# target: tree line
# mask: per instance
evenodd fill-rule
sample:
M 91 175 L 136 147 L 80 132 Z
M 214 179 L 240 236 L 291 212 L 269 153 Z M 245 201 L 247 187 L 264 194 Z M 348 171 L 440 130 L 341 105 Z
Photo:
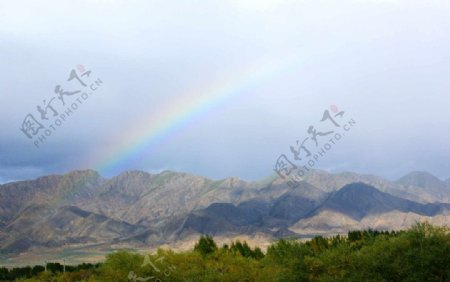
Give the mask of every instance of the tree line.
M 191 251 L 181 252 L 159 249 L 155 254 L 143 254 L 127 251 L 118 251 L 107 255 L 104 263 L 95 265 L 66 266 L 66 273 L 62 272 L 60 265 L 47 266 L 47 272 L 40 266 L 9 269 L 0 268 L 1 280 L 39 281 L 193 281 L 340 281 L 450 281 L 450 232 L 448 227 L 433 226 L 427 223 L 418 223 L 404 231 L 380 231 L 374 230 L 352 231 L 345 236 L 339 235 L 327 238 L 319 236 L 304 242 L 293 239 L 281 239 L 270 245 L 264 253 L 259 247 L 252 248 L 245 242 L 235 241 L 230 244 L 218 246 L 212 237 L 207 235 L 201 236 Z

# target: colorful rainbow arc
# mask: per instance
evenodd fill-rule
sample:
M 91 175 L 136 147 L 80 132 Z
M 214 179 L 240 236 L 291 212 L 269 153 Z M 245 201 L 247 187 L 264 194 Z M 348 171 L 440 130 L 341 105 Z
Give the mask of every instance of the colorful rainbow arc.
M 91 158 L 88 163 L 98 171 L 105 174 L 111 173 L 123 166 L 131 163 L 150 148 L 154 149 L 159 144 L 163 144 L 170 136 L 198 120 L 208 114 L 213 113 L 215 109 L 226 104 L 226 102 L 245 94 L 249 90 L 254 87 L 268 81 L 297 67 L 302 61 L 298 55 L 293 56 L 286 56 L 282 60 L 272 61 L 261 61 L 248 67 L 213 84 L 205 90 L 199 91 L 191 91 L 191 95 L 184 95 L 188 99 L 180 100 L 161 110 L 157 113 L 152 112 L 148 117 L 143 120 L 141 124 L 133 128 L 126 133 L 122 133 L 107 149 Z

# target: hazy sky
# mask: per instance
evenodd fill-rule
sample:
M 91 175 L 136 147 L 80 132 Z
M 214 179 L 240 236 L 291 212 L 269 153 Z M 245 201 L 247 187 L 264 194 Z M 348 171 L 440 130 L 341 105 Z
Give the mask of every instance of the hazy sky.
M 215 178 L 235 176 L 250 180 L 262 178 L 272 173 L 277 158 L 283 153 L 295 163 L 290 147 L 307 137 L 311 151 L 317 151 L 307 130 L 311 125 L 324 134 L 340 127 L 320 128 L 329 121 L 320 122 L 325 109 L 335 115 L 329 106 L 334 105 L 346 114 L 335 119 L 342 122 L 352 119 L 357 123 L 313 166 L 333 172 L 349 171 L 374 174 L 393 180 L 413 170 L 426 170 L 443 179 L 450 177 L 450 109 L 450 1 L 136 1 L 93 0 L 79 1 L 10 1 L 0 1 L 0 122 L 2 130 L 0 144 L 0 182 L 31 178 L 42 175 L 91 168 L 108 177 L 125 170 L 137 169 L 154 172 L 166 169 L 189 172 Z M 31 140 L 20 130 L 28 113 L 45 128 L 34 127 Z M 91 91 L 84 101 L 80 94 L 62 95 L 65 106 L 54 91 L 58 84 L 65 91 Z M 73 113 L 56 127 L 54 121 L 79 98 L 81 102 Z M 36 106 L 43 106 L 51 100 L 57 116 L 47 107 L 47 120 L 43 120 Z M 56 128 L 38 148 L 32 143 L 49 128 L 49 124 Z M 86 87 L 75 79 L 67 81 L 73 69 Z M 94 91 L 89 89 L 98 77 L 103 82 Z M 318 135 L 319 144 L 330 138 Z M 82 77 L 83 69 L 79 65 L 92 72 Z

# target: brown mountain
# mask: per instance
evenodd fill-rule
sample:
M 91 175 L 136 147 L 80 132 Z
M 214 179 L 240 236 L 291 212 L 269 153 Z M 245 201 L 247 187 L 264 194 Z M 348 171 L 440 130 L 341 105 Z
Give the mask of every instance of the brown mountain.
M 51 175 L 32 180 L 9 183 L 0 186 L 0 251 L 5 252 L 18 252 L 40 248 L 55 248 L 63 246 L 111 246 L 115 244 L 134 246 L 155 246 L 163 244 L 176 244 L 205 233 L 230 238 L 238 236 L 257 236 L 266 240 L 287 236 L 298 236 L 344 232 L 349 229 L 370 227 L 375 228 L 396 229 L 418 220 L 428 219 L 443 224 L 448 224 L 449 207 L 447 195 L 448 185 L 431 175 L 423 173 L 413 173 L 393 182 L 375 176 L 352 173 L 333 174 L 323 171 L 311 171 L 296 188 L 289 187 L 283 179 L 272 177 L 260 182 L 248 182 L 235 178 L 213 180 L 199 176 L 169 171 L 154 174 L 138 171 L 125 172 L 110 179 L 102 178 L 95 170 L 73 171 L 64 175 Z

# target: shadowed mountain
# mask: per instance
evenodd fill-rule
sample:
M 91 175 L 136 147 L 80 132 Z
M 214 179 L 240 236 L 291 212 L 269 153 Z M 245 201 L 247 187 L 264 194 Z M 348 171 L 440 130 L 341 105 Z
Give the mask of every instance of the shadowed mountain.
M 270 210 L 269 215 L 274 218 L 285 221 L 287 226 L 297 221 L 301 218 L 304 217 L 321 204 L 326 197 L 326 193 L 319 189 L 305 182 L 301 182 L 299 187 L 294 188 L 283 194 L 272 202 L 272 206 Z
M 417 182 L 413 181 L 400 181 L 392 182 L 374 175 L 359 174 L 351 172 L 345 172 L 337 174 L 333 174 L 319 170 L 311 170 L 304 178 L 305 181 L 327 192 L 331 192 L 337 190 L 346 185 L 359 182 L 376 187 L 380 191 L 388 193 L 395 196 L 417 202 L 425 203 L 442 202 L 450 203 L 450 192 L 450 188 L 446 189 L 442 187 L 442 182 L 431 174 L 425 173 L 426 177 L 435 180 Z M 421 182 L 429 183 L 431 185 L 420 185 Z M 417 173 L 410 173 L 413 175 Z
M 287 229 L 288 224 L 288 220 L 272 218 L 269 214 L 270 210 L 270 203 L 250 201 L 237 206 L 225 203 L 216 203 L 203 210 L 191 212 L 176 233 L 178 240 L 193 234 L 207 234 L 215 236 L 221 235 L 226 236 L 265 234 L 270 237 L 291 236 L 296 234 Z M 280 225 L 276 228 L 273 228 L 273 225 Z
M 356 183 L 347 185 L 331 195 L 320 207 L 315 213 L 325 210 L 329 210 L 350 216 L 354 219 L 359 220 L 367 215 L 380 214 L 395 210 L 406 212 L 411 212 L 422 215 L 432 216 L 445 210 L 450 210 L 450 204 L 422 204 L 396 197 L 380 191 L 373 187 L 362 183 Z
M 205 209 L 199 211 L 195 211 L 190 214 L 185 221 L 182 227 L 183 233 L 188 232 L 193 232 L 203 234 L 209 234 L 213 235 L 230 233 L 233 234 L 247 234 L 255 232 L 262 223 L 262 219 L 259 212 L 248 210 L 245 212 L 240 208 L 228 203 L 214 203 Z
M 371 186 L 361 183 L 355 183 L 344 186 L 339 190 L 330 194 L 329 198 L 325 201 L 307 217 L 300 220 L 289 228 L 293 231 L 302 234 L 328 234 L 345 233 L 349 230 L 373 228 L 371 229 L 395 230 L 408 227 L 417 221 L 428 220 L 440 225 L 445 224 L 450 224 L 450 204 L 442 203 L 433 203 L 423 204 L 404 199 L 382 192 Z

